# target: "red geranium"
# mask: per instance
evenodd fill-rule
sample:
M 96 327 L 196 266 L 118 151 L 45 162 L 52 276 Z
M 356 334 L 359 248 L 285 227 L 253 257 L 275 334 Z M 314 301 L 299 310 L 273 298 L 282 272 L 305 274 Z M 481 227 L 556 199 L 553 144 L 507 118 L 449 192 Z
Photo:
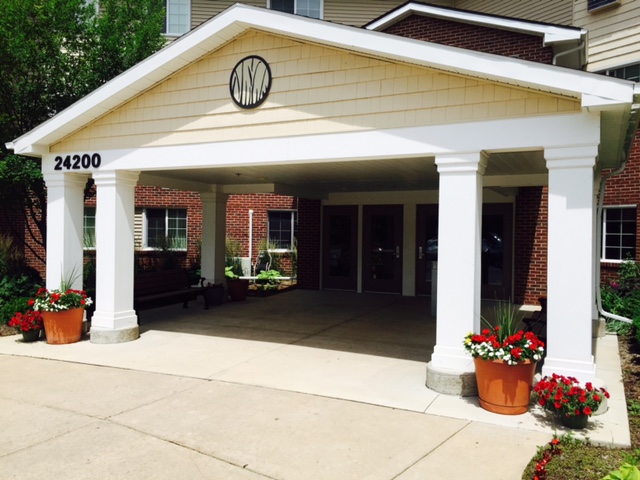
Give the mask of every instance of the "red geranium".
M 37 311 L 30 310 L 25 313 L 16 312 L 14 316 L 10 320 L 8 324 L 9 326 L 13 327 L 22 332 L 23 331 L 25 332 L 35 330 L 39 330 L 43 329 L 43 321 L 42 314 Z
M 551 377 L 545 377 L 538 382 L 534 388 L 532 394 L 537 403 L 546 410 L 566 416 L 591 415 L 598 408 L 604 397 L 609 398 L 609 393 L 603 388 L 597 389 L 590 383 L 586 383 L 584 389 L 576 378 L 559 375 L 554 373 Z

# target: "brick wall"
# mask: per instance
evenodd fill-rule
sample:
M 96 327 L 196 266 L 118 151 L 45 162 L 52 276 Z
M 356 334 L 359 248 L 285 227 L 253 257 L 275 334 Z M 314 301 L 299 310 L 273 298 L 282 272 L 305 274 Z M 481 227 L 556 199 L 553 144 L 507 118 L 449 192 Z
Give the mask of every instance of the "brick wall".
M 385 33 L 477 51 L 524 59 L 541 63 L 552 64 L 553 48 L 543 46 L 543 39 L 538 36 L 521 33 L 513 32 L 418 15 L 411 15 L 384 30 Z
M 248 257 L 249 253 L 250 210 L 253 210 L 252 225 L 253 238 L 252 243 L 251 261 L 254 265 L 260 251 L 265 249 L 268 233 L 268 210 L 298 210 L 298 198 L 289 196 L 270 194 L 246 194 L 244 195 L 230 195 L 227 202 L 227 237 L 236 242 L 240 248 L 239 256 Z M 292 258 L 290 253 L 277 254 L 278 268 L 283 276 L 289 276 L 293 274 L 292 267 Z
M 611 178 L 607 183 L 604 202 L 605 206 L 628 206 L 632 205 L 637 206 L 636 229 L 636 255 L 635 260 L 640 262 L 640 132 L 638 132 L 634 140 L 626 167 L 623 173 Z M 601 262 L 601 281 L 604 283 L 617 279 L 618 266 L 619 264 L 611 262 Z M 603 175 L 609 172 L 604 170 Z
M 539 296 L 546 295 L 547 280 L 547 227 L 548 193 L 547 187 L 522 187 L 516 199 L 514 230 L 514 303 L 520 303 L 537 305 Z

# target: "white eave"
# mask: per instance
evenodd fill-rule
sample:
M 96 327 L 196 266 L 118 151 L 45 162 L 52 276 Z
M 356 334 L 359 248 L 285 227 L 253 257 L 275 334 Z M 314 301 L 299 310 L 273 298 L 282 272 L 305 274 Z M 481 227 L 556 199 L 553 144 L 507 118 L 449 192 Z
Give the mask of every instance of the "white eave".
M 586 37 L 588 31 L 578 28 L 572 28 L 505 17 L 498 17 L 474 12 L 412 2 L 408 2 L 385 15 L 365 25 L 365 29 L 380 31 L 413 14 L 424 15 L 437 18 L 488 27 L 541 36 L 545 45 L 561 42 L 579 42 Z
M 247 30 L 254 29 L 378 58 L 432 68 L 455 74 L 500 82 L 509 85 L 556 94 L 578 99 L 584 108 L 628 110 L 633 98 L 634 83 L 589 73 L 506 57 L 435 44 L 353 27 L 273 11 L 266 9 L 236 4 L 178 39 L 150 57 L 105 84 L 44 123 L 6 146 L 19 154 L 39 156 L 47 152 L 50 145 L 69 135 L 150 88 L 191 63 L 219 48 Z

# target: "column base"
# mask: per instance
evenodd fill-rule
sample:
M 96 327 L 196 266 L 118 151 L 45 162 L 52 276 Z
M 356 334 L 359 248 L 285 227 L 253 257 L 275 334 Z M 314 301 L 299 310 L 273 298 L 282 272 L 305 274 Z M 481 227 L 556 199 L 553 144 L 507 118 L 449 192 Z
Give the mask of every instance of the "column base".
M 426 368 L 426 386 L 430 389 L 443 394 L 463 396 L 476 396 L 478 393 L 475 372 L 465 371 L 461 372 L 453 370 L 434 367 L 430 361 Z
M 108 329 L 96 327 L 91 327 L 89 334 L 91 343 L 100 344 L 108 344 L 123 343 L 135 340 L 139 338 L 139 325 L 117 329 Z
M 542 376 L 549 376 L 555 373 L 566 376 L 571 376 L 577 378 L 579 382 L 583 385 L 587 382 L 595 383 L 596 379 L 596 370 L 593 356 L 591 356 L 591 360 L 586 362 L 550 357 L 545 357 L 542 369 Z

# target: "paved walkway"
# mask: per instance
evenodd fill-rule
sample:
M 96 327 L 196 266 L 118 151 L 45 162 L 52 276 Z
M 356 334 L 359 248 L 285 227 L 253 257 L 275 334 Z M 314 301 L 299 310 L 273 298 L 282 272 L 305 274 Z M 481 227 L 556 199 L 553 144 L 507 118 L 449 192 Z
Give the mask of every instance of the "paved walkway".
M 285 295 L 220 306 L 204 312 L 196 303 L 188 311 L 176 306 L 142 312 L 142 335 L 138 341 L 115 345 L 95 345 L 85 341 L 70 345 L 23 344 L 14 337 L 0 338 L 0 413 L 3 427 L 0 431 L 0 478 L 236 479 L 241 478 L 317 479 L 416 479 L 456 477 L 482 479 L 518 479 L 537 446 L 547 442 L 557 428 L 537 407 L 527 414 L 511 417 L 491 414 L 479 408 L 475 398 L 461 398 L 437 394 L 424 386 L 425 367 L 434 344 L 435 322 L 427 317 L 426 299 L 341 293 L 294 291 Z M 591 419 L 587 435 L 597 442 L 623 445 L 629 441 L 615 337 L 608 336 L 598 341 L 597 358 L 600 373 L 612 394 L 609 412 Z M 501 468 L 497 470 L 491 458 L 500 458 Z

